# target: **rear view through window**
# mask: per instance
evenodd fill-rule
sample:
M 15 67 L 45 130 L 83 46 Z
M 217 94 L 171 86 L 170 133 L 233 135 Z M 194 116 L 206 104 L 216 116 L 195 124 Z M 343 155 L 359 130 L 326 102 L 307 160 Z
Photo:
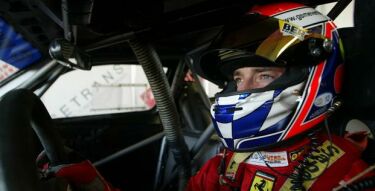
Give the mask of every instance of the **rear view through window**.
M 57 81 L 50 87 L 42 97 L 43 101 L 52 117 L 53 118 L 60 118 L 82 116 L 103 114 L 124 112 L 143 111 L 154 107 L 155 103 L 152 93 L 144 73 L 140 65 L 107 65 L 103 66 L 94 66 L 91 71 L 74 70 L 59 77 Z

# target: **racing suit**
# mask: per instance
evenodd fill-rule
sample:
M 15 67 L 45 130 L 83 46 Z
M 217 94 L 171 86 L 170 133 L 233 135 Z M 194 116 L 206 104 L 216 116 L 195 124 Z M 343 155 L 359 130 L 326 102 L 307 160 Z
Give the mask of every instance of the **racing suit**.
M 296 167 L 301 167 L 302 162 L 305 166 L 299 174 L 304 176 L 303 187 L 307 190 L 331 190 L 337 186 L 341 180 L 347 180 L 366 169 L 368 166 L 361 158 L 361 151 L 350 142 L 342 137 L 334 136 L 330 139 L 324 134 L 320 134 L 318 137 L 319 144 L 313 149 L 310 138 L 306 138 L 291 145 L 280 148 L 264 151 L 248 153 L 237 153 L 229 151 L 225 151 L 209 160 L 200 170 L 197 174 L 189 180 L 186 191 L 227 191 L 238 190 L 245 191 L 288 190 L 299 189 L 302 184 L 298 184 L 298 177 Z M 366 175 L 373 176 L 373 172 Z

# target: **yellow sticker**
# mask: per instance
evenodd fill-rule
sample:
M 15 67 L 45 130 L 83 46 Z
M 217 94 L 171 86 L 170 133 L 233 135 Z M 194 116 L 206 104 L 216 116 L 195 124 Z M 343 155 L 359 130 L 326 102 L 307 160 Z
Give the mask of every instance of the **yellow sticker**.
M 249 191 L 272 191 L 272 190 L 274 186 L 275 181 L 275 177 L 273 176 L 260 171 L 257 171 L 254 177 L 250 187 Z
M 332 146 L 330 142 L 331 141 L 326 140 L 319 148 L 318 146 L 318 151 L 313 152 L 311 157 L 307 159 L 309 165 L 305 168 L 306 174 L 305 172 L 305 176 L 308 176 L 310 180 L 306 180 L 303 184 L 307 191 L 310 188 L 315 181 L 318 176 L 325 170 L 326 170 L 327 163 L 328 161 L 328 165 L 327 169 L 329 167 L 345 154 L 345 152 L 339 148 L 339 147 L 332 143 Z M 291 183 L 291 179 L 289 177 L 284 183 L 280 190 L 286 190 L 284 191 L 290 190 L 295 186 Z
M 247 159 L 252 153 L 233 153 L 233 155 L 227 167 L 225 175 L 228 178 L 234 179 L 237 171 L 238 169 L 239 164 Z
M 297 38 L 301 41 L 303 41 L 305 36 L 307 35 L 307 30 L 303 28 L 288 22 L 281 20 L 279 20 L 279 24 L 280 30 L 281 31 L 283 35 L 288 36 L 293 36 Z

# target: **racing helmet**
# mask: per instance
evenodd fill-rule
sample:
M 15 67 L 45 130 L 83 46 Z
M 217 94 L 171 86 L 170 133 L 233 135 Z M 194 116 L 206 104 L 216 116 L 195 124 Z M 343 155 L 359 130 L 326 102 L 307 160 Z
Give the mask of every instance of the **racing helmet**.
M 215 128 L 225 147 L 234 151 L 250 151 L 268 148 L 283 143 L 305 133 L 327 118 L 329 109 L 336 101 L 340 93 L 343 70 L 342 47 L 335 24 L 329 18 L 310 7 L 297 3 L 277 3 L 273 4 L 254 6 L 247 14 L 235 22 L 224 25 L 221 31 L 205 51 L 199 55 L 195 67 L 196 72 L 201 76 L 225 89 L 215 95 L 215 102 L 210 109 Z M 242 67 L 278 67 L 283 68 L 283 73 L 276 79 L 264 87 L 237 91 L 236 82 L 233 78 L 233 72 Z

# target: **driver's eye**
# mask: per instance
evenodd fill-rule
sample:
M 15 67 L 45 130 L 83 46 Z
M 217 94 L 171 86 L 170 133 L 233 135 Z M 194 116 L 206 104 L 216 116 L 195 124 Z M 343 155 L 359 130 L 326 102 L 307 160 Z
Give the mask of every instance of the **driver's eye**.
M 239 77 L 234 77 L 234 80 L 237 85 L 243 82 L 243 79 Z
M 260 80 L 272 80 L 276 77 L 266 74 L 261 74 L 259 77 Z

